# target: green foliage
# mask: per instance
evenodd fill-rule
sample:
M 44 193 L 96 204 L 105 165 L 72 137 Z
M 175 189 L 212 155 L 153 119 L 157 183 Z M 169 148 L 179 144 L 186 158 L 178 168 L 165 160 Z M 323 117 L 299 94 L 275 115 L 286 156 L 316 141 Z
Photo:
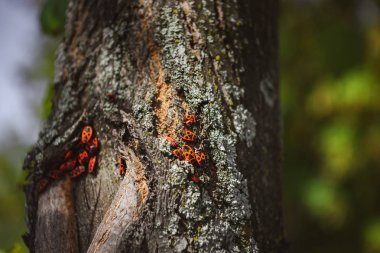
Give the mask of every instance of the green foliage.
M 380 199 L 380 186 L 378 182 L 380 174 L 380 101 L 377 97 L 380 92 L 380 76 L 378 70 L 380 63 L 380 23 L 363 24 L 359 22 L 357 15 L 360 1 L 335 1 L 329 0 L 308 5 L 298 1 L 283 2 L 283 12 L 280 24 L 281 69 L 282 101 L 284 118 L 285 156 L 284 188 L 286 228 L 293 252 L 380 252 L 380 227 L 379 223 Z
M 59 44 L 60 39 L 55 39 L 57 40 L 52 40 L 46 48 L 44 57 L 42 63 L 39 67 L 39 71 L 41 75 L 49 80 L 48 84 L 43 101 L 41 106 L 40 113 L 42 119 L 45 120 L 47 119 L 52 109 L 52 102 L 54 95 L 54 84 L 53 82 L 54 78 L 54 74 L 55 60 L 56 50 Z
M 328 18 L 324 23 L 320 25 L 322 28 L 320 32 L 316 34 L 316 40 L 318 43 L 317 51 L 319 56 L 317 60 L 320 62 L 322 71 L 333 73 L 340 74 L 350 68 L 355 66 L 363 60 L 364 55 L 364 51 L 358 49 L 363 49 L 364 43 L 364 36 L 356 23 L 354 27 L 349 23 L 344 20 L 340 21 L 333 17 L 332 19 Z
M 54 85 L 53 83 L 49 83 L 47 88 L 43 103 L 42 102 L 41 111 L 41 118 L 46 120 L 48 117 L 52 109 L 52 102 L 54 95 Z
M 29 252 L 25 245 L 20 243 L 15 243 L 13 247 L 9 250 L 6 252 L 11 253 L 24 253 Z
M 375 220 L 371 220 L 365 227 L 364 230 L 363 239 L 365 242 L 365 247 L 364 252 L 374 253 L 376 252 L 380 252 L 380 239 L 379 241 L 380 235 L 380 218 L 376 218 Z
M 317 178 L 315 180 L 305 181 L 304 189 L 305 187 L 304 195 L 302 200 L 309 213 L 316 219 L 321 223 L 321 228 L 331 229 L 335 229 L 342 225 L 345 221 L 347 214 L 347 208 L 345 199 L 335 187 L 337 186 L 332 183 L 330 183 Z
M 65 18 L 68 1 L 66 0 L 45 0 L 42 5 L 41 10 L 40 18 L 40 22 L 43 32 L 51 36 L 59 36 L 63 34 L 65 22 Z M 46 120 L 48 117 L 52 108 L 52 101 L 54 94 L 54 84 L 53 82 L 54 78 L 55 54 L 60 38 L 53 40 L 49 44 L 45 52 L 45 56 L 42 64 L 39 68 L 39 70 L 44 77 L 48 77 L 49 81 L 48 86 L 41 108 L 41 118 Z
M 64 31 L 65 19 L 65 14 L 67 6 L 67 0 L 45 0 L 42 6 L 42 8 L 40 16 L 40 21 L 42 29 L 46 34 L 52 35 L 54 36 L 59 35 Z
M 21 236 L 26 230 L 24 219 L 24 197 L 21 189 L 20 178 L 26 177 L 16 168 L 20 168 L 20 164 L 14 164 L 4 157 L 0 156 L 0 207 L 0 228 L 0 250 L 13 248 L 9 252 L 26 252 L 25 247 L 22 242 Z

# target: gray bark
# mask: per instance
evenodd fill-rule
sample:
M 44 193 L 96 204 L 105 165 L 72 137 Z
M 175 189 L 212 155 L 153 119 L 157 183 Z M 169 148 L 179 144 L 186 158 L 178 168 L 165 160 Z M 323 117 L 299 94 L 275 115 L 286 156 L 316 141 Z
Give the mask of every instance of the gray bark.
M 126 1 L 78 0 L 70 2 L 67 14 L 65 37 L 57 53 L 54 103 L 52 112 L 35 146 L 25 159 L 24 168 L 29 172 L 30 184 L 26 185 L 28 234 L 24 238 L 32 252 L 283 252 L 283 233 L 281 208 L 280 135 L 278 92 L 277 43 L 277 1 L 244 0 L 234 1 L 211 0 L 189 1 Z M 44 193 L 38 195 L 34 185 L 43 174 L 60 164 L 66 151 L 74 145 L 84 124 L 93 124 L 99 137 L 100 149 L 96 176 L 86 175 L 76 180 L 66 179 L 52 183 Z M 203 138 L 196 143 L 204 149 L 208 160 L 200 183 L 196 184 L 189 179 L 193 166 L 170 156 L 170 148 L 163 138 L 168 135 L 177 138 L 183 126 L 181 120 L 184 114 L 191 112 L 200 116 L 200 124 L 194 130 Z M 126 160 L 127 170 L 125 177 L 119 176 L 117 160 L 119 154 Z

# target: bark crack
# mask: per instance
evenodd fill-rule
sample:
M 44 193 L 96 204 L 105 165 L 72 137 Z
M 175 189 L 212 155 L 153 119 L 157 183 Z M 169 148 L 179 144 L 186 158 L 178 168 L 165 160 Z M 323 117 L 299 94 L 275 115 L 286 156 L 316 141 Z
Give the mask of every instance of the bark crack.
M 194 49 L 197 45 L 201 46 L 203 44 L 203 40 L 202 39 L 201 34 L 196 24 L 192 19 L 193 14 L 192 11 L 191 5 L 186 1 L 182 1 L 181 0 L 180 5 L 184 13 L 185 21 L 188 30 L 192 35 L 192 43 L 190 43 L 191 47 Z M 197 57 L 199 61 L 201 59 L 199 50 L 198 52 L 197 50 Z
M 174 113 L 169 116 L 169 108 L 173 106 L 175 92 L 172 86 L 165 79 L 165 71 L 161 63 L 159 50 L 154 42 L 152 28 L 149 22 L 154 22 L 155 18 L 152 14 L 152 9 L 153 1 L 145 1 L 141 0 L 140 4 L 142 7 L 142 29 L 147 47 L 148 50 L 151 56 L 149 64 L 149 74 L 157 89 L 157 95 L 156 97 L 157 105 L 155 109 L 155 113 L 157 120 L 157 131 L 159 136 L 167 135 L 171 136 L 175 136 L 178 119 L 178 115 Z
M 144 165 L 132 149 L 122 146 L 121 150 L 123 159 L 125 159 L 127 171 L 112 202 L 99 226 L 89 247 L 87 252 L 116 252 L 123 240 L 123 236 L 130 226 L 133 223 L 139 219 L 141 211 L 149 195 L 149 191 L 147 181 L 144 175 Z

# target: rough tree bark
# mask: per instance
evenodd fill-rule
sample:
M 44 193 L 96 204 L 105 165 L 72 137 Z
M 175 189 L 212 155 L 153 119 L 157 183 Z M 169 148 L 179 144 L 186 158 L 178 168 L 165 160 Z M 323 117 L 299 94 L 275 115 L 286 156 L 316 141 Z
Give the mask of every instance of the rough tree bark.
M 281 207 L 280 154 L 280 133 L 278 97 L 277 36 L 277 0 L 216 0 L 178 1 L 78 0 L 69 2 L 65 38 L 57 52 L 55 83 L 55 93 L 53 109 L 37 143 L 25 159 L 24 168 L 29 171 L 30 184 L 26 185 L 28 233 L 24 239 L 32 252 L 282 252 L 283 238 Z M 96 130 L 101 144 L 96 175 L 83 175 L 80 179 L 55 181 L 40 196 L 36 191 L 36 181 L 47 171 L 56 167 L 77 139 L 84 124 L 92 124 Z M 183 126 L 181 120 L 186 111 L 200 115 L 200 124 L 194 129 L 203 138 L 195 144 L 204 149 L 208 159 L 199 183 L 192 182 L 189 177 L 195 167 L 171 156 L 169 144 L 162 139 L 167 135 L 178 139 Z M 117 156 L 121 154 L 127 165 L 127 173 L 124 178 L 118 175 Z

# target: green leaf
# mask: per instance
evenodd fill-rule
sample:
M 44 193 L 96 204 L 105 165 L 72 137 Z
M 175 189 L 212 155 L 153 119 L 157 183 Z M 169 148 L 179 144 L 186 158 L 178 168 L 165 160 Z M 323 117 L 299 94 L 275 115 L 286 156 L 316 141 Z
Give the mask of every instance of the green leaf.
M 59 35 L 64 31 L 65 19 L 65 14 L 67 6 L 67 0 L 46 0 L 42 6 L 42 10 L 40 16 L 40 21 L 42 29 L 45 33 L 51 35 L 55 36 Z

